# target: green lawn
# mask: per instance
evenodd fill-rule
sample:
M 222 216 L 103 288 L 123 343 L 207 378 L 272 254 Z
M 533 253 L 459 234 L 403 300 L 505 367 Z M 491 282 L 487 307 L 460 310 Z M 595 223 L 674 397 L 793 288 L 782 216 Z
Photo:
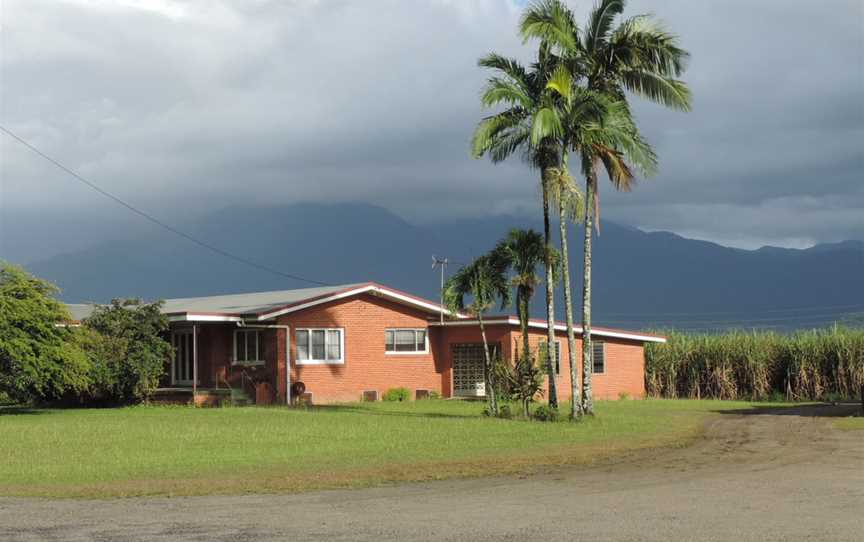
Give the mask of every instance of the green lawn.
M 749 407 L 745 402 L 662 400 L 597 402 L 597 416 L 579 424 L 530 422 L 482 418 L 483 404 L 459 401 L 428 400 L 409 403 L 367 403 L 299 410 L 284 408 L 243 408 L 135 407 L 115 409 L 0 411 L 0 495 L 82 496 L 86 497 L 155 494 L 196 494 L 283 491 L 378 484 L 384 482 L 524 472 L 546 465 L 588 462 L 637 449 L 683 445 L 696 437 L 713 411 Z

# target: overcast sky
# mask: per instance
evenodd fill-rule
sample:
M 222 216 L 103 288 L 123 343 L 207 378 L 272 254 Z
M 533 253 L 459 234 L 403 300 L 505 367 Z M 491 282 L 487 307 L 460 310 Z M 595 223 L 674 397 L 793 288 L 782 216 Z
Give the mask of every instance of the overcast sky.
M 411 221 L 424 222 L 482 213 L 539 213 L 537 175 L 517 161 L 497 166 L 469 156 L 469 139 L 482 112 L 477 99 L 486 74 L 475 65 L 478 57 L 491 50 L 528 60 L 533 52 L 515 36 L 520 3 L 507 0 L 299 0 L 287 1 L 237 0 L 2 0 L 0 8 L 0 122 L 94 182 L 166 220 L 177 221 L 231 204 L 273 204 L 301 201 L 363 201 L 383 205 Z M 694 111 L 686 115 L 637 102 L 638 122 L 660 155 L 661 171 L 629 194 L 614 194 L 609 184 L 602 186 L 603 217 L 651 230 L 661 229 L 750 249 L 766 244 L 797 247 L 864 236 L 864 17 L 861 0 L 662 0 L 629 2 L 628 14 L 653 12 L 678 34 L 693 58 L 685 78 L 693 88 Z M 141 226 L 141 220 L 73 180 L 0 133 L 0 256 L 30 258 L 34 247 L 50 252 L 89 243 Z M 582 21 L 591 2 L 570 2 Z

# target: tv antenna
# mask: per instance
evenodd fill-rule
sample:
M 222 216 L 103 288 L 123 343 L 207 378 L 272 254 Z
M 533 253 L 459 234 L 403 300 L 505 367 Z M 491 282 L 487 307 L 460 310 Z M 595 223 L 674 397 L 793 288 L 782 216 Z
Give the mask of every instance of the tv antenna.
M 432 258 L 432 267 L 433 271 L 438 266 L 440 269 L 440 320 L 442 326 L 444 321 L 444 282 L 447 265 L 450 263 L 448 258 L 439 258 L 433 255 Z

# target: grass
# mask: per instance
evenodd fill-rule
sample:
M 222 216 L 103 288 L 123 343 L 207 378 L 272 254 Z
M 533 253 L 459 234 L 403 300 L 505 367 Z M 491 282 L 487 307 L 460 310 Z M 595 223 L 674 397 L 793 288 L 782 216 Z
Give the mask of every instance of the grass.
M 529 422 L 483 418 L 481 403 L 432 400 L 406 403 L 363 403 L 299 410 L 284 408 L 243 408 L 197 409 L 185 407 L 133 407 L 117 409 L 0 410 L 0 495 L 67 497 L 97 497 L 147 495 L 176 495 L 308 490 L 318 488 L 366 486 L 390 482 L 528 472 L 549 465 L 585 463 L 641 449 L 685 445 L 699 435 L 706 419 L 716 410 L 747 408 L 751 403 L 683 400 L 598 401 L 597 416 L 578 424 Z
M 858 416 L 856 417 L 849 417 L 841 418 L 835 421 L 834 426 L 840 429 L 849 430 L 864 430 L 864 416 Z

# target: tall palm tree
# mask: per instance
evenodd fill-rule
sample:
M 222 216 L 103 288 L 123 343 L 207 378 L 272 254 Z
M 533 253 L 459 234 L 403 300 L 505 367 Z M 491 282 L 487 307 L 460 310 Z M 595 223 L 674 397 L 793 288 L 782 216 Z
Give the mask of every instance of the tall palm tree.
M 472 153 L 476 158 L 487 154 L 493 162 L 501 162 L 517 151 L 521 151 L 523 158 L 532 166 L 540 170 L 544 229 L 544 243 L 546 248 L 544 256 L 547 320 L 547 337 L 550 353 L 555 344 L 554 317 L 554 306 L 553 247 L 551 238 L 549 193 L 546 180 L 550 169 L 560 167 L 562 151 L 558 139 L 561 129 L 561 121 L 556 101 L 546 88 L 548 78 L 553 73 L 555 59 L 546 43 L 541 43 L 536 60 L 528 70 L 517 61 L 492 53 L 480 59 L 479 66 L 498 72 L 489 79 L 481 97 L 482 104 L 486 107 L 504 106 L 504 110 L 481 120 L 475 132 L 472 142 Z M 554 367 L 551 358 L 547 356 L 546 369 L 549 380 L 549 405 L 557 409 L 558 398 Z
M 513 274 L 511 283 L 515 289 L 515 300 L 522 338 L 522 360 L 529 360 L 531 355 L 529 340 L 529 330 L 530 302 L 541 279 L 536 272 L 537 267 L 544 263 L 546 253 L 544 240 L 541 234 L 531 229 L 526 230 L 514 228 L 509 231 L 507 237 L 499 241 L 495 250 L 507 263 Z
M 500 298 L 502 309 L 510 304 L 510 289 L 507 277 L 507 266 L 505 260 L 493 252 L 479 257 L 470 264 L 462 268 L 449 278 L 444 287 L 443 297 L 448 308 L 455 312 L 466 310 L 477 318 L 483 342 L 487 396 L 492 414 L 497 416 L 499 412 L 496 393 L 494 368 L 489 349 L 483 317 L 484 313 Z M 466 304 L 466 297 L 472 298 L 470 304 Z
M 560 247 L 560 266 L 563 277 L 565 313 L 567 330 L 568 348 L 568 353 L 571 383 L 571 398 L 570 419 L 575 420 L 581 417 L 582 411 L 577 366 L 574 322 L 572 306 L 572 299 L 569 264 L 569 247 L 567 229 L 570 222 L 576 222 L 581 220 L 583 216 L 583 196 L 567 169 L 567 155 L 565 151 L 563 167 L 556 175 L 552 190 L 553 199 L 557 205 L 559 223 Z
M 678 37 L 666 31 L 652 16 L 640 15 L 626 19 L 615 26 L 616 19 L 624 12 L 626 0 L 600 0 L 590 14 L 584 33 L 580 32 L 572 14 L 560 0 L 542 0 L 530 6 L 523 17 L 520 30 L 524 39 L 536 38 L 551 48 L 572 73 L 579 74 L 587 90 L 604 94 L 617 103 L 619 127 L 628 132 L 636 146 L 629 148 L 603 144 L 582 148 L 582 172 L 586 177 L 584 232 L 583 319 L 583 411 L 592 414 L 591 375 L 593 368 L 591 338 L 591 245 L 595 220 L 599 229 L 599 200 L 597 180 L 599 164 L 603 165 L 616 189 L 627 191 L 631 189 L 634 177 L 623 158 L 629 153 L 642 154 L 648 147 L 638 135 L 627 105 L 625 92 L 629 92 L 671 108 L 686 111 L 690 109 L 690 93 L 686 84 L 677 78 L 683 73 L 689 54 L 678 45 Z M 653 153 L 641 157 L 651 160 Z

